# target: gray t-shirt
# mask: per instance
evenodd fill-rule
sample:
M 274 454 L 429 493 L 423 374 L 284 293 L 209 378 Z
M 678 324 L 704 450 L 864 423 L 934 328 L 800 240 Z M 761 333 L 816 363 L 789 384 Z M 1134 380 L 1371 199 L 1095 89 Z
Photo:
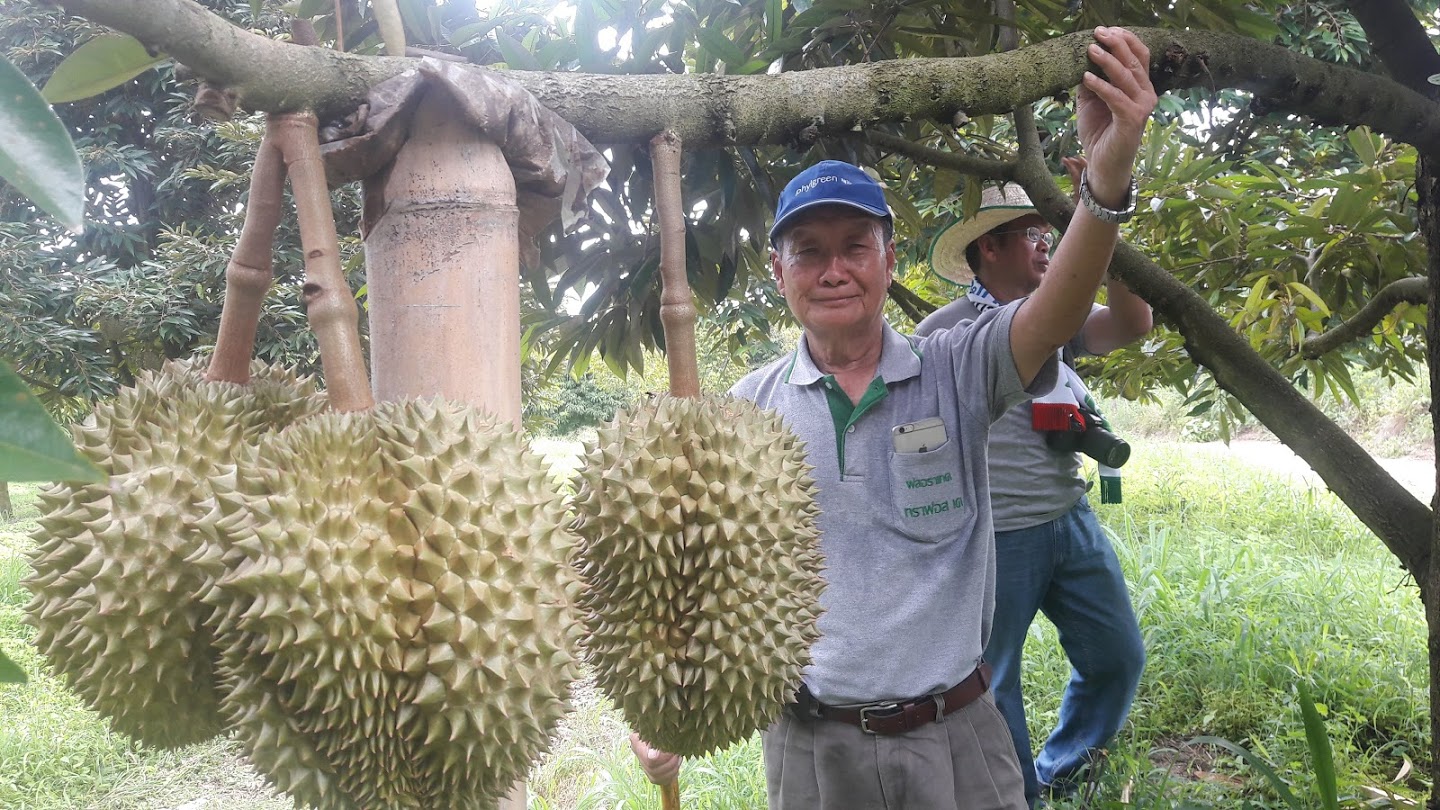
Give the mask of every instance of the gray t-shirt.
M 1021 530 L 1046 523 L 1068 512 L 1086 492 L 1086 481 L 1080 473 L 1081 460 L 1078 454 L 1056 452 L 1046 446 L 1043 435 L 1032 428 L 1031 403 L 1027 400 L 1010 409 L 992 427 L 989 445 L 991 498 L 995 532 Z M 979 318 L 981 313 L 972 301 L 963 296 L 937 310 L 922 321 L 914 331 L 917 336 L 927 336 Z M 1079 335 L 1064 350 L 1073 357 L 1085 353 Z M 1035 389 L 1035 396 L 1043 396 L 1051 389 Z
M 819 700 L 835 705 L 911 698 L 949 688 L 972 672 L 988 641 L 994 602 L 994 547 L 985 450 L 990 423 L 1025 397 L 1009 344 L 1010 323 L 1018 304 L 992 311 L 965 328 L 945 331 L 924 339 L 903 337 L 886 324 L 877 375 L 859 403 L 852 404 L 835 379 L 816 368 L 804 339 L 795 352 L 743 378 L 730 392 L 778 412 L 805 445 L 818 490 L 819 520 L 827 586 L 822 597 L 821 633 L 804 680 Z M 946 442 L 926 452 L 896 453 L 891 427 L 938 416 L 945 425 Z M 1043 367 L 1031 388 L 1047 389 L 1056 382 L 1057 366 L 1053 359 Z

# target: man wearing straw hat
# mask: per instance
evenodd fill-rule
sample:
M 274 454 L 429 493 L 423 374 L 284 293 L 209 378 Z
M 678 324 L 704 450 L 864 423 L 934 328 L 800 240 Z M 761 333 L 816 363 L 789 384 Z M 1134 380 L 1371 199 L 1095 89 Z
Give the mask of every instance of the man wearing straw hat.
M 885 323 L 882 310 L 897 258 L 884 188 L 858 167 L 836 161 L 822 161 L 794 178 L 781 193 L 772 232 L 772 271 L 804 335 L 795 352 L 737 382 L 732 393 L 780 413 L 806 446 L 817 484 L 826 584 L 817 639 L 796 700 L 762 736 L 770 810 L 1023 810 L 1023 781 L 1008 730 L 989 693 L 990 670 L 981 657 L 989 636 L 994 595 L 993 541 L 985 450 L 990 424 L 1029 394 L 1054 387 L 1059 371 L 1055 352 L 1080 329 L 1115 245 L 1118 221 L 1134 210 L 1133 161 L 1155 99 L 1145 44 L 1123 28 L 1096 28 L 1088 56 L 1109 78 L 1087 71 L 1077 98 L 1078 128 L 1090 160 L 1087 207 L 1077 215 L 1045 281 L 1028 299 L 990 310 L 970 324 L 921 339 L 905 338 Z M 631 737 L 637 754 L 651 780 L 666 783 L 678 772 L 678 759 Z
M 1034 807 L 1042 792 L 1053 795 L 1074 791 L 1078 779 L 1126 718 L 1144 665 L 1143 643 L 1116 554 L 1092 513 L 1073 438 L 1089 418 L 1100 421 L 1082 381 L 1068 365 L 1061 365 L 1059 385 L 1008 411 L 991 429 L 988 449 L 991 504 L 996 538 L 996 610 L 985 656 L 994 668 L 996 701 L 1010 728 L 1026 784 L 1026 800 Z M 926 318 L 915 330 L 918 337 L 948 329 L 1035 293 L 1049 270 L 1054 235 L 1021 187 L 987 187 L 975 215 L 949 227 L 934 242 L 930 256 L 933 272 L 960 288 L 961 297 Z M 1058 629 L 1060 642 L 1074 668 L 1061 703 L 1058 725 L 1033 758 L 1021 687 L 1022 647 L 1037 611 L 1043 611 Z M 1146 334 L 1153 324 L 1148 304 L 1113 280 L 1107 286 L 1107 306 L 1093 306 L 1082 327 L 1062 351 L 1071 355 L 1108 353 Z M 1102 503 L 1120 500 L 1118 471 L 1100 461 Z M 1118 467 L 1129 454 L 1123 442 L 1084 448 Z M 1078 193 L 1083 160 L 1065 159 Z M 1094 438 L 1110 437 L 1101 424 Z

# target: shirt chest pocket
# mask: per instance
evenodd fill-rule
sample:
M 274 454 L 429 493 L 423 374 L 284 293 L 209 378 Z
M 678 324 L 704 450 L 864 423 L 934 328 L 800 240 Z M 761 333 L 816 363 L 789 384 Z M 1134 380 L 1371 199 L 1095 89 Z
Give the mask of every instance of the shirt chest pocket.
M 926 452 L 908 453 L 892 452 L 890 457 L 891 523 L 914 542 L 935 543 L 957 536 L 968 511 L 963 499 L 958 442 L 952 438 L 938 448 Z

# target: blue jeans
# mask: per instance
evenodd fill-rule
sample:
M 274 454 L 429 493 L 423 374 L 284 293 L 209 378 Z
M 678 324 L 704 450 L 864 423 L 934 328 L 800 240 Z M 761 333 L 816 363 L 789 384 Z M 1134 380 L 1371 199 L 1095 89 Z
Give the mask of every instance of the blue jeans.
M 996 602 L 991 636 L 985 654 L 993 667 L 996 702 L 1011 731 L 1025 780 L 1027 801 L 1034 808 L 1042 786 L 1064 780 L 1090 762 L 1092 751 L 1106 745 L 1124 722 L 1137 688 L 1145 658 L 1142 638 L 1115 551 L 1099 525 L 1086 499 L 1082 497 L 1069 512 L 1050 522 L 1025 529 L 996 533 Z M 1038 609 L 1058 628 L 1060 642 L 1073 667 L 1061 705 L 1058 725 L 1033 760 L 1021 686 L 1021 664 L 1024 641 Z

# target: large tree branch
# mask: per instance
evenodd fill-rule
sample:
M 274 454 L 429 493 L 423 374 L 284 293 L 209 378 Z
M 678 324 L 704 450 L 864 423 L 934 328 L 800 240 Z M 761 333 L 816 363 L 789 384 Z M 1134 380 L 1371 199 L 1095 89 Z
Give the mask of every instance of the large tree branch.
M 1008 181 L 1014 179 L 1015 163 L 936 149 L 917 144 L 902 137 L 876 130 L 866 133 L 866 140 L 875 145 L 926 164 L 959 172 L 975 178 Z
M 957 115 L 999 114 L 1075 87 L 1088 64 L 1084 50 L 1089 33 L 1057 38 L 1015 51 L 970 58 L 897 60 L 758 76 L 682 75 L 599 75 L 513 71 L 508 74 L 596 143 L 640 143 L 669 127 L 693 147 L 790 142 L 811 126 L 823 134 L 839 134 L 879 123 L 923 119 L 949 123 Z M 363 57 L 272 41 L 229 24 L 189 0 L 57 0 L 67 10 L 134 36 L 190 66 L 199 76 L 235 89 L 249 108 L 273 111 L 311 108 L 327 118 L 352 110 L 372 85 L 413 65 L 404 58 Z M 1270 108 L 1306 115 L 1322 123 L 1365 124 L 1398 140 L 1440 152 L 1440 107 L 1390 79 L 1314 60 L 1250 38 L 1209 32 L 1137 29 L 1154 55 L 1152 69 L 1160 90 L 1190 87 L 1249 89 Z
M 887 290 L 889 297 L 913 323 L 918 325 L 926 316 L 935 311 L 937 307 L 904 286 L 898 281 L 892 281 Z
M 1346 5 L 1365 31 L 1373 52 L 1395 80 L 1413 90 L 1427 95 L 1435 89 L 1427 80 L 1429 76 L 1440 73 L 1440 56 L 1414 11 L 1405 0 L 1351 0 Z
M 1385 286 L 1351 318 L 1338 326 L 1304 341 L 1301 348 L 1301 355 L 1308 359 L 1314 359 L 1368 333 L 1388 314 L 1401 303 L 1425 304 L 1428 300 L 1428 280 L 1424 277 L 1417 276 L 1398 280 Z

